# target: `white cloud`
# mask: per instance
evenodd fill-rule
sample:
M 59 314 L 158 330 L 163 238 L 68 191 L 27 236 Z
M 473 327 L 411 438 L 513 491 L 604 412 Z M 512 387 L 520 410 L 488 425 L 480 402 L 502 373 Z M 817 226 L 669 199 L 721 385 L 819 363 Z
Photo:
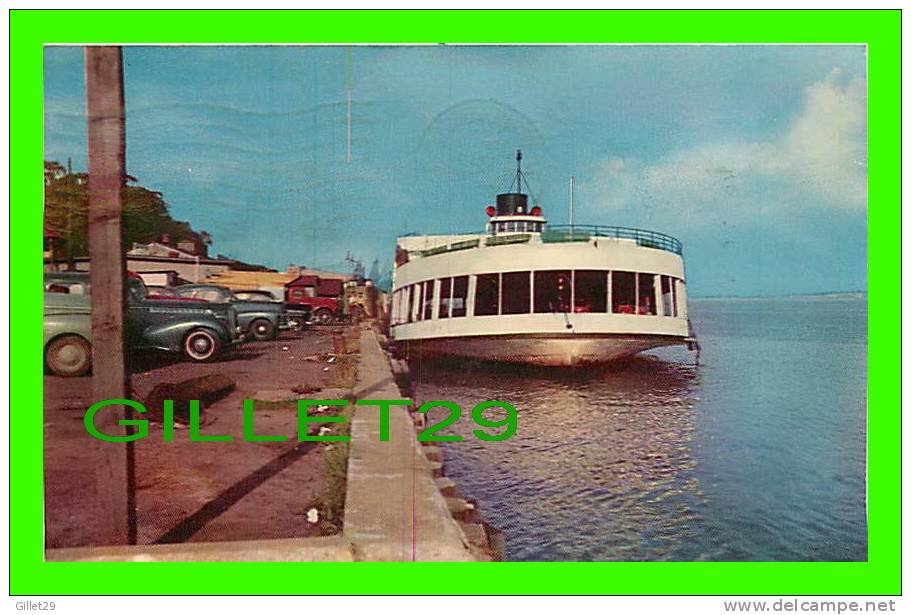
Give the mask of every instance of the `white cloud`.
M 630 158 L 610 157 L 598 163 L 587 186 L 582 185 L 587 202 L 614 212 L 632 207 L 665 217 L 680 217 L 690 222 L 715 220 L 721 214 L 729 221 L 742 220 L 756 214 L 780 214 L 801 209 L 855 211 L 865 211 L 867 202 L 866 83 L 859 76 L 845 82 L 836 69 L 826 79 L 805 88 L 802 108 L 782 133 L 761 141 L 735 140 L 709 143 L 675 151 L 652 163 Z

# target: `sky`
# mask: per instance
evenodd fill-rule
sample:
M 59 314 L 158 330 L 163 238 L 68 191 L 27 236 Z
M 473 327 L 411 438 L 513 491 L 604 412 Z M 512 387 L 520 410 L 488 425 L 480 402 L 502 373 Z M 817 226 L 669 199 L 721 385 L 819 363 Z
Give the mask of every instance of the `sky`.
M 128 172 L 142 185 L 162 192 L 173 217 L 213 234 L 212 252 L 284 270 L 290 263 L 344 270 L 346 254 L 390 269 L 397 235 L 483 232 L 486 206 L 511 185 L 518 147 L 532 196 L 554 225 L 568 222 L 569 178 L 575 176 L 575 223 L 639 227 L 668 233 L 683 241 L 690 296 L 757 296 L 866 290 L 867 160 L 866 49 L 862 46 L 437 46 L 143 46 L 123 48 Z M 45 158 L 86 170 L 86 133 L 82 48 L 45 48 Z M 351 92 L 351 161 L 347 160 L 347 97 Z

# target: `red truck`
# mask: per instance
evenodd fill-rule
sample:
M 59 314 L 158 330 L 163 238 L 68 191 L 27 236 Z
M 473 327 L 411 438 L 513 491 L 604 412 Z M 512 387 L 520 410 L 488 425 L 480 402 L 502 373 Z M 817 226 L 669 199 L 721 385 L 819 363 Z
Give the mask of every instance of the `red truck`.
M 285 285 L 285 302 L 290 313 L 298 311 L 306 313 L 310 321 L 317 324 L 330 324 L 341 316 L 342 306 L 343 281 L 339 279 L 324 279 L 314 275 L 301 275 Z

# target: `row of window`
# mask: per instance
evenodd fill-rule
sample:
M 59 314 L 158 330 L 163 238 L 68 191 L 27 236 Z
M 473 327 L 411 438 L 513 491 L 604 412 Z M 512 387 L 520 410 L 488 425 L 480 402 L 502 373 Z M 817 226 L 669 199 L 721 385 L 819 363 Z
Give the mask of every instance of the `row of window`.
M 499 221 L 491 224 L 490 230 L 493 235 L 500 233 L 520 232 L 541 233 L 543 222 L 531 221 Z
M 419 282 L 395 291 L 393 295 L 392 325 L 433 319 L 537 313 L 603 313 L 678 316 L 678 295 L 684 284 L 683 280 L 671 276 L 637 272 L 590 270 L 559 270 L 549 271 L 496 273 L 459 276 Z M 470 299 L 469 278 L 474 280 Z M 437 292 L 440 299 L 435 302 Z

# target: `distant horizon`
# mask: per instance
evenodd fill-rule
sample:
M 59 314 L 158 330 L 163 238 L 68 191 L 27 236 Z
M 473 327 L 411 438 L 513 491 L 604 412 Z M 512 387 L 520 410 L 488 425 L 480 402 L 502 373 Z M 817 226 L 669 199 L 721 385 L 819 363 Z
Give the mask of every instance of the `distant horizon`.
M 804 297 L 821 297 L 819 298 L 858 295 L 868 295 L 868 290 L 850 290 L 846 291 L 833 291 L 802 293 L 793 293 L 773 295 L 692 295 L 688 296 L 688 300 L 732 299 L 780 299 Z

